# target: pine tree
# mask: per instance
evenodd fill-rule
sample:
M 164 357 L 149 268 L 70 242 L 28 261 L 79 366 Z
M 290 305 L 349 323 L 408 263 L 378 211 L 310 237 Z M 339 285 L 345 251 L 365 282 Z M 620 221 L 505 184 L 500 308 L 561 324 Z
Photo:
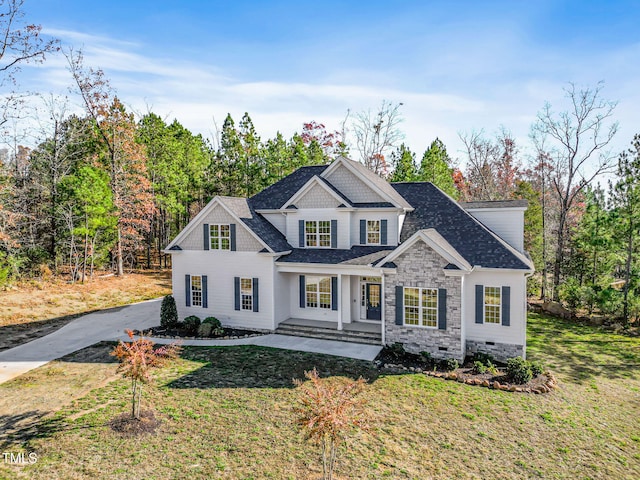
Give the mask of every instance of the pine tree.
M 431 182 L 456 200 L 459 196 L 459 191 L 456 187 L 454 181 L 454 170 L 451 159 L 448 154 L 445 146 L 439 138 L 436 138 L 424 153 L 420 165 L 417 176 L 417 180 Z
M 415 158 L 415 154 L 408 149 L 403 142 L 391 155 L 391 164 L 393 167 L 393 171 L 390 180 L 392 182 L 409 182 L 417 180 L 417 174 Z

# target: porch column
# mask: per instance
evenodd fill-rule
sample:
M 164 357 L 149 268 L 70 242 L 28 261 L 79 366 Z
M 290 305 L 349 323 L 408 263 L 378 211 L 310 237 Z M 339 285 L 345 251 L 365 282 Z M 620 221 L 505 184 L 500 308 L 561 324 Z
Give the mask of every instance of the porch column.
M 342 279 L 343 275 L 338 273 L 338 278 L 337 287 L 338 291 L 336 296 L 338 300 L 338 323 L 337 330 L 339 331 L 343 330 L 343 317 L 342 315 L 343 309 L 342 286 Z

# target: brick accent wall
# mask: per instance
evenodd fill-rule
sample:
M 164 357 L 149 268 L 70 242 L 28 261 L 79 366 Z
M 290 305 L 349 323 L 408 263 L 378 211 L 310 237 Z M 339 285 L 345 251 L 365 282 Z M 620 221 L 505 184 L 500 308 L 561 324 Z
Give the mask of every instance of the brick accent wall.
M 425 351 L 430 352 L 434 358 L 454 358 L 458 360 L 463 360 L 463 347 L 461 337 L 461 277 L 444 277 L 443 268 L 448 262 L 439 255 L 423 242 L 419 241 L 408 251 L 393 261 L 397 266 L 396 274 L 387 276 L 385 283 L 385 341 L 387 345 L 397 342 L 403 343 L 405 350 L 414 353 Z M 395 289 L 397 285 L 408 287 L 443 288 L 447 289 L 447 321 L 446 330 L 420 327 L 395 325 L 395 312 L 396 298 Z
M 525 357 L 525 350 L 523 345 L 499 343 L 490 342 L 489 344 L 483 341 L 466 340 L 466 355 L 470 356 L 477 352 L 482 352 L 490 354 L 497 360 L 501 361 L 505 361 L 510 358 L 517 357 Z

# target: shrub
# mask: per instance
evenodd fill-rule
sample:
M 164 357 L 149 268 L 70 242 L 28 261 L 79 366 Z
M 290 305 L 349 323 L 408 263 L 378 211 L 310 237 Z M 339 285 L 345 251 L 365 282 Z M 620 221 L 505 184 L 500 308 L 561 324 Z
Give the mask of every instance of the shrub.
M 209 323 L 202 323 L 198 328 L 198 336 L 203 337 L 207 337 L 211 336 L 212 330 L 212 325 Z
M 187 332 L 195 334 L 197 332 L 201 322 L 199 317 L 193 315 L 185 318 L 183 322 L 183 327 Z
M 507 360 L 507 365 L 506 369 L 507 375 L 512 382 L 518 384 L 524 384 L 531 380 L 533 376 L 532 370 L 530 365 L 527 361 L 520 357 L 515 357 Z
M 401 358 L 405 355 L 405 351 L 404 346 L 403 344 L 399 342 L 394 342 L 389 348 L 389 353 L 394 357 L 397 359 Z
M 459 366 L 459 364 L 457 360 L 452 358 L 448 358 L 441 361 L 441 368 L 445 370 L 446 371 L 451 371 L 456 370 Z
M 567 305 L 568 309 L 574 312 L 582 303 L 582 289 L 577 279 L 573 277 L 570 277 L 563 282 L 559 289 L 559 295 L 561 300 Z
M 168 295 L 164 297 L 161 305 L 160 318 L 160 323 L 161 327 L 166 328 L 172 328 L 178 325 L 178 315 L 175 300 L 172 295 Z
M 491 354 L 484 352 L 476 352 L 473 357 L 474 362 L 479 362 L 485 366 L 489 367 L 488 366 L 493 363 L 494 360 Z
M 428 365 L 433 366 L 435 362 L 430 352 L 426 351 L 422 351 L 421 350 L 420 355 L 423 361 L 424 362 Z
M 217 336 L 221 335 L 225 332 L 222 326 L 220 321 L 215 317 L 208 317 L 204 319 L 202 323 L 205 324 L 211 325 L 210 335 L 211 334 Z
M 532 373 L 533 376 L 535 377 L 542 374 L 544 370 L 543 365 L 539 362 L 530 362 L 530 366 Z
M 487 371 L 487 367 L 480 361 L 475 360 L 473 364 L 472 373 L 477 374 L 483 374 Z
M 499 373 L 498 369 L 491 361 L 487 361 L 486 370 L 493 375 L 497 375 Z

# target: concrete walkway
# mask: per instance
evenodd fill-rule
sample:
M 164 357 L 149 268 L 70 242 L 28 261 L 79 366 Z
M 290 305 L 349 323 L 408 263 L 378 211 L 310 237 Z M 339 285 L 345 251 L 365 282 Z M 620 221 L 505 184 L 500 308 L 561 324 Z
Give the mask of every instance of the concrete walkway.
M 127 336 L 123 333 L 125 329 L 142 330 L 158 325 L 161 299 L 149 301 L 88 314 L 74 320 L 55 332 L 17 347 L 0 352 L 0 384 L 56 359 L 104 340 L 128 340 Z M 359 344 L 310 338 L 270 334 L 260 336 L 231 340 L 185 340 L 180 343 L 184 345 L 214 346 L 253 345 L 326 354 L 365 360 L 373 360 L 381 350 L 381 346 Z M 168 343 L 172 341 L 167 339 L 152 339 L 157 343 Z

